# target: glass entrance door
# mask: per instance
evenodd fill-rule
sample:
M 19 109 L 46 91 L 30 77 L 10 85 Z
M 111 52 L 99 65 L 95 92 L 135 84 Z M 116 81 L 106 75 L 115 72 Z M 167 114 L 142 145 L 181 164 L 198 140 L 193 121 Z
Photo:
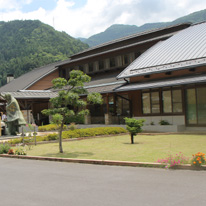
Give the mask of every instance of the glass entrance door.
M 203 88 L 195 88 L 187 89 L 186 92 L 186 120 L 188 125 L 206 125 L 206 87 L 201 87 Z

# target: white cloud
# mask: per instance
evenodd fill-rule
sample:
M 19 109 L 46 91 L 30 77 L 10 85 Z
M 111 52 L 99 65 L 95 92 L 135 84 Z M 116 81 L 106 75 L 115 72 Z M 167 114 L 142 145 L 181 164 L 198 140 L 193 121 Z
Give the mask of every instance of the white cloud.
M 1 20 L 5 21 L 17 19 L 38 19 L 45 23 L 55 27 L 55 29 L 66 32 L 72 36 L 77 37 L 88 37 L 92 35 L 103 31 L 113 24 L 127 24 L 140 26 L 145 23 L 159 22 L 166 21 L 170 21 L 193 12 L 206 8 L 206 1 L 198 0 L 194 1 L 190 0 L 123 0 L 87 0 L 87 2 L 84 6 L 79 8 L 73 7 L 75 4 L 75 0 L 58 0 L 57 3 L 56 8 L 51 11 L 48 11 L 42 8 L 35 11 L 24 13 L 21 10 L 22 4 L 31 3 L 31 0 L 0 0 L 0 10 L 4 9 L 5 11 L 0 12 L 0 21 Z

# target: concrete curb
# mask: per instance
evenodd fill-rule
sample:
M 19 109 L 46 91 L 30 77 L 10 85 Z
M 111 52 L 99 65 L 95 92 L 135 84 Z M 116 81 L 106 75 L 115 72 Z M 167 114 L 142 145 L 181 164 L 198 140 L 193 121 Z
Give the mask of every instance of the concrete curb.
M 139 162 L 120 161 L 103 160 L 85 159 L 80 159 L 64 158 L 46 157 L 32 156 L 20 155 L 16 155 L 0 154 L 0 157 L 9 158 L 25 159 L 38 160 L 52 161 L 65 162 L 77 163 L 92 164 L 104 165 L 119 166 L 124 166 L 143 167 L 147 167 L 160 168 L 164 168 L 165 166 L 165 165 L 158 163 Z
M 165 168 L 166 165 L 164 164 L 159 163 L 141 162 L 120 161 L 104 160 L 85 159 L 80 159 L 64 158 L 48 157 L 32 156 L 16 155 L 0 154 L 0 157 L 8 158 L 27 159 L 34 160 L 53 161 L 64 162 L 73 163 L 92 164 L 102 165 L 119 166 L 125 166 L 140 167 L 159 168 Z M 184 164 L 186 165 L 176 165 L 168 169 L 172 169 L 191 170 L 198 170 L 198 171 L 202 170 L 206 170 L 206 165 L 204 165 L 199 168 L 192 166 L 188 164 Z

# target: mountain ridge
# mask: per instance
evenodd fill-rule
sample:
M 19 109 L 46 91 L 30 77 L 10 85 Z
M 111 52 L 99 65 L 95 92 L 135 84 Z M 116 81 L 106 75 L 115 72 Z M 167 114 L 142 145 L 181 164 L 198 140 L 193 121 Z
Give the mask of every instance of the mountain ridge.
M 88 38 L 78 38 L 80 39 L 85 43 L 86 43 L 91 47 L 111 41 L 120 38 L 133 34 L 154 29 L 168 26 L 187 22 L 196 23 L 204 21 L 206 21 L 206 9 L 200 11 L 198 11 L 176 19 L 174 21 L 168 22 L 161 22 L 147 23 L 140 26 L 132 25 L 116 24 L 112 25 L 109 27 L 104 31 L 93 35 Z

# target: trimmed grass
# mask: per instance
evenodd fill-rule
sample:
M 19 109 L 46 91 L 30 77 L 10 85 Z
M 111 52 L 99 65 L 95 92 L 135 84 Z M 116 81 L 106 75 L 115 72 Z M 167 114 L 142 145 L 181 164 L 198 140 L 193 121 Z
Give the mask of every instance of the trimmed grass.
M 191 135 L 187 134 L 177 135 L 140 135 L 135 136 L 134 139 L 135 144 L 130 144 L 130 135 L 122 135 L 110 137 L 104 137 L 98 138 L 88 139 L 77 141 L 63 142 L 63 147 L 64 153 L 60 155 L 59 150 L 58 143 L 52 143 L 33 146 L 32 149 L 27 152 L 27 155 L 33 156 L 56 157 L 69 158 L 88 159 L 111 160 L 131 161 L 140 162 L 155 162 L 159 159 L 167 157 L 170 154 L 174 155 L 181 152 L 187 157 L 192 158 L 192 154 L 199 152 L 206 153 L 206 135 Z

